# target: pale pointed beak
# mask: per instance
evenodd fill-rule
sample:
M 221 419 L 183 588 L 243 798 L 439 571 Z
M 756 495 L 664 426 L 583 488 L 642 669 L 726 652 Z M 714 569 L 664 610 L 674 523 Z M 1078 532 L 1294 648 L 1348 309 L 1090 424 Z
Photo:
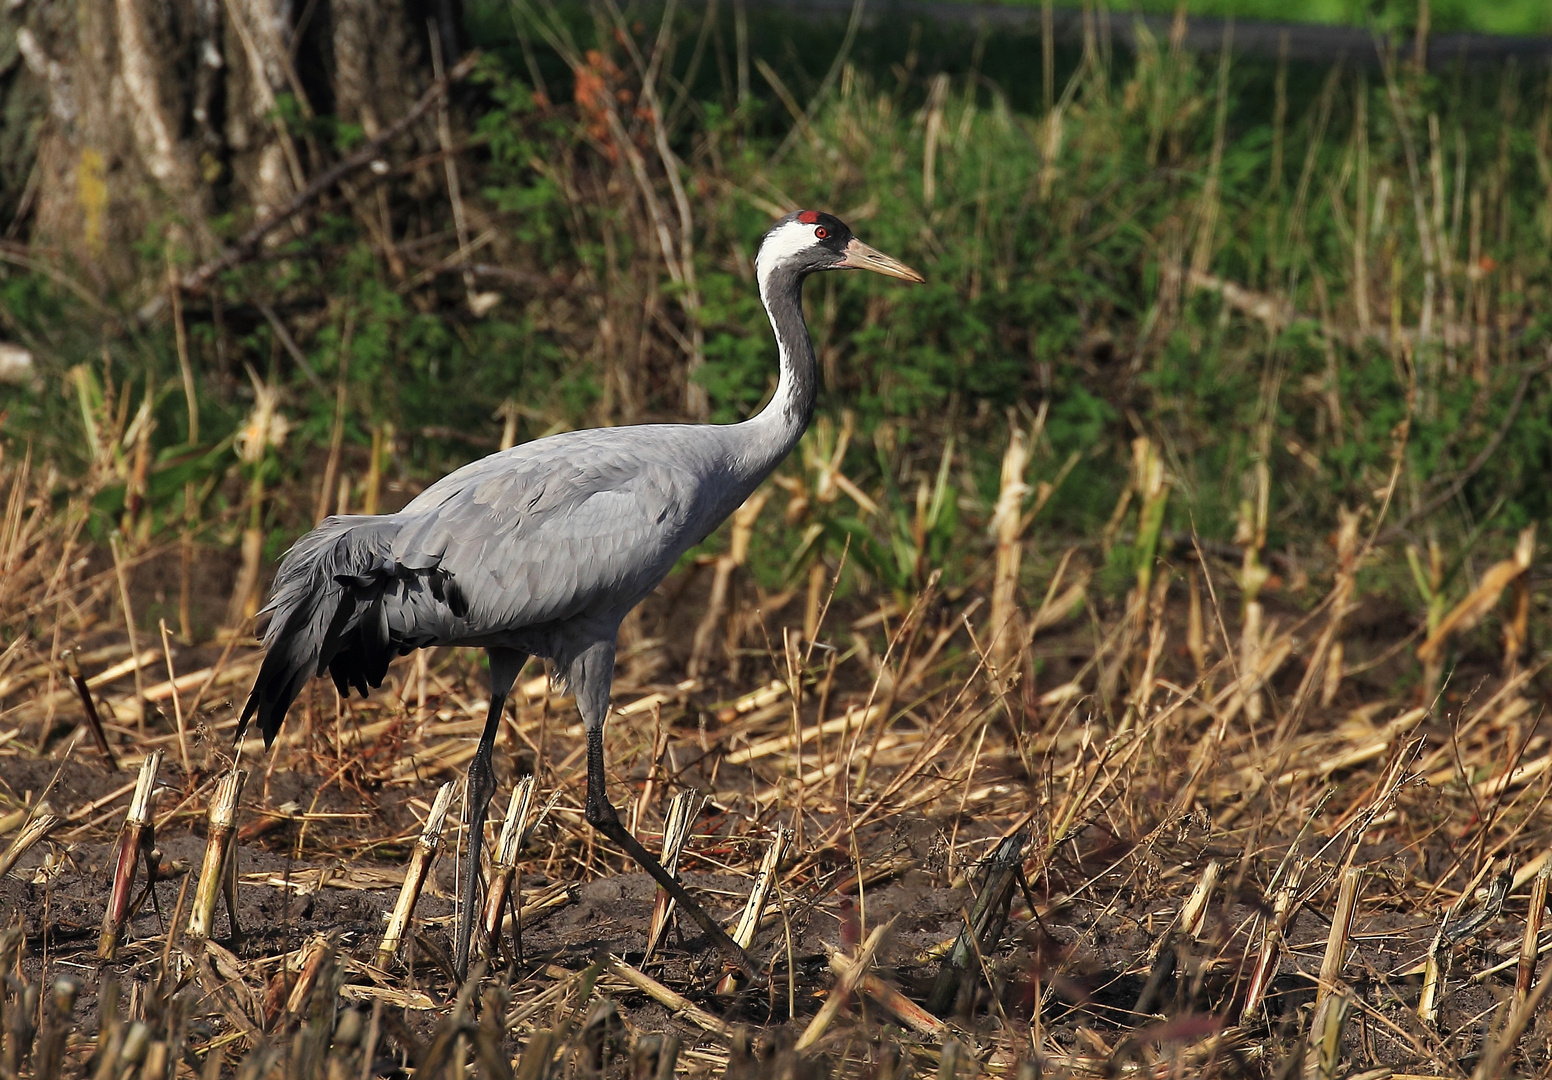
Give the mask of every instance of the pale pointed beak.
M 835 265 L 839 268 L 864 269 L 916 283 L 924 283 L 925 279 L 915 270 L 853 238 L 848 242 L 842 260 Z

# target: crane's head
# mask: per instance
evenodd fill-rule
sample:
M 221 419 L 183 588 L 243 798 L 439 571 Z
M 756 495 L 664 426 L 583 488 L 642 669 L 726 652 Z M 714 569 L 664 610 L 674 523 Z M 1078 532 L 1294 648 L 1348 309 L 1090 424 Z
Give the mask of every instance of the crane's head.
M 804 209 L 781 218 L 764 238 L 756 260 L 757 277 L 762 285 L 776 272 L 781 271 L 801 277 L 818 270 L 864 269 L 921 284 L 925 279 L 914 270 L 866 245 L 856 238 L 846 224 L 830 214 Z

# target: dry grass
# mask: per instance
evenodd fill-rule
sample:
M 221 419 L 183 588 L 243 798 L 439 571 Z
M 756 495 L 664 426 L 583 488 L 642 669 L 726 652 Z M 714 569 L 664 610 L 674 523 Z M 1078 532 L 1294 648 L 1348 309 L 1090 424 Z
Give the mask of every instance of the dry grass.
M 811 637 L 735 600 L 719 565 L 726 630 L 650 608 L 623 663 L 608 740 L 615 800 L 651 844 L 676 796 L 697 786 L 711 799 L 679 855 L 691 884 L 709 888 L 770 972 L 763 987 L 723 981 L 689 928 L 644 959 L 648 931 L 614 923 L 635 899 L 600 900 L 587 884 L 621 874 L 622 862 L 584 826 L 580 724 L 537 669 L 523 684 L 499 738 L 509 781 L 531 764 L 537 781 L 501 847 L 516 911 L 493 907 L 485 978 L 459 990 L 445 968 L 452 913 L 440 877 L 465 841 L 447 799 L 472 753 L 485 708 L 476 657 L 452 650 L 400 663 L 370 701 L 344 702 L 316 683 L 273 748 L 229 745 L 235 710 L 260 656 L 245 637 L 197 649 L 164 637 L 133 654 L 123 629 L 123 558 L 94 574 L 82 563 L 76 500 L 20 462 L 4 463 L 6 612 L 47 612 L 55 632 L 16 639 L 0 659 L 0 759 L 4 778 L 4 1075 L 365 1076 L 400 1068 L 422 1075 L 782 1074 L 1257 1075 L 1502 1075 L 1547 1067 L 1541 920 L 1526 898 L 1546 895 L 1552 748 L 1540 727 L 1541 669 L 1512 648 L 1499 669 L 1358 699 L 1357 666 L 1425 664 L 1450 631 L 1480 616 L 1526 572 L 1525 545 L 1420 644 L 1415 636 L 1342 644 L 1355 603 L 1351 572 L 1376 528 L 1342 539 L 1325 601 L 1304 612 L 1263 612 L 1252 574 L 1261 559 L 1253 504 L 1237 560 L 1192 552 L 1192 575 L 1151 559 L 1124 604 L 1051 602 L 1077 576 L 1063 569 L 1040 600 L 999 583 L 991 615 L 924 590 L 907 609 L 821 604 Z M 769 643 L 742 687 L 674 676 L 665 638 L 678 635 L 705 672 L 716 648 Z M 1141 444 L 1131 511 L 1144 538 L 1168 487 Z M 122 772 L 108 774 L 61 656 L 71 648 Z M 295 901 L 353 894 L 392 926 L 324 914 L 290 923 Z M 209 835 L 203 868 L 166 852 L 188 833 Z M 999 572 L 1016 573 L 1017 526 L 998 529 Z M 1035 662 L 1064 653 L 1072 676 L 1054 684 Z M 237 791 L 243 802 L 232 825 L 221 803 Z
M 1546 361 L 1514 353 L 1512 408 L 1463 469 L 1424 477 L 1407 465 L 1413 419 L 1402 420 L 1346 497 L 1330 551 L 1269 552 L 1279 376 L 1268 376 L 1244 474 L 1210 478 L 1244 492 L 1232 545 L 1166 536 L 1167 508 L 1193 490 L 1161 433 L 1107 448 L 1132 469 L 1104 533 L 1041 563 L 1030 534 L 1080 456 L 1030 487 L 1048 412 L 1012 419 L 983 559 L 948 593 L 930 556 L 954 451 L 925 453 L 914 506 L 887 505 L 842 471 L 852 425 L 817 423 L 803 468 L 782 476 L 789 525 L 807 529 L 792 590 L 764 595 L 748 569 L 767 489 L 737 513 L 706 592 L 692 567 L 627 624 L 608 739 L 613 799 L 648 845 L 678 847 L 678 867 L 768 968 L 763 984 L 740 986 L 584 821 L 581 724 L 537 667 L 519 687 L 497 743 L 507 821 L 482 838 L 497 886 L 477 937 L 482 976 L 459 988 L 449 974 L 452 865 L 467 849 L 457 788 L 486 713 L 479 656 L 451 649 L 404 659 L 370 700 L 345 701 L 315 682 L 273 747 L 232 743 L 236 711 L 260 661 L 249 620 L 259 598 L 267 508 L 377 507 L 391 432 L 376 426 L 359 494 L 341 454 L 353 309 L 344 310 L 332 435 L 322 481 L 265 478 L 288 427 L 268 386 L 237 438 L 243 487 L 219 521 L 180 513 L 177 538 L 147 508 L 152 406 L 72 368 L 87 445 L 72 476 L 0 447 L 0 1076 L 168 1077 L 617 1076 L 1001 1075 L 1497 1076 L 1550 1070 L 1542 918 L 1552 864 L 1552 742 L 1540 723 L 1547 692 L 1529 613 L 1536 538 L 1461 530 L 1459 556 L 1497 560 L 1452 604 L 1448 555 L 1427 525 L 1495 455 Z M 1391 349 L 1419 424 L 1469 366 L 1486 403 L 1495 345 L 1526 315 L 1516 279 L 1449 272 L 1442 139 L 1429 139 L 1433 196 L 1410 176 L 1427 271 L 1414 332 L 1394 257 L 1389 329 L 1371 320 L 1367 133 L 1337 185 L 1354 184 L 1353 299 L 1315 319 L 1328 354 L 1374 339 Z M 651 78 L 633 115 L 607 94 L 577 104 L 610 168 L 550 165 L 576 214 L 627 199 L 634 249 L 658 253 L 683 325 L 656 342 L 676 363 L 655 393 L 697 417 L 710 405 L 692 374 L 706 360 L 697 231 Z M 1199 290 L 1221 296 L 1225 312 L 1283 332 L 1298 316 L 1291 285 L 1262 293 L 1210 272 L 1221 203 L 1227 68 L 1216 85 L 1150 120 L 1150 161 L 1198 114 L 1217 117 L 1194 226 L 1161 242 L 1160 328 Z M 1046 157 L 1036 188 L 1042 204 L 1135 117 L 1100 110 L 1110 80 L 1085 48 L 1086 96 L 1030 124 Z M 818 548 L 840 493 L 870 515 L 896 514 L 900 586 L 835 600 L 836 552 Z M 944 207 L 971 126 L 1015 128 L 936 79 L 923 116 L 923 200 Z M 817 111 L 793 130 L 863 154 L 897 119 L 844 76 L 837 113 Z M 658 306 L 656 270 L 592 290 L 586 321 L 634 341 Z M 191 531 L 223 528 L 243 559 L 232 594 L 200 598 Z M 1380 596 L 1384 548 L 1404 539 L 1424 610 L 1419 627 Z M 646 407 L 650 369 L 609 371 L 600 417 L 630 420 Z M 1138 65 L 1139 102 L 1147 82 L 1192 77 L 1174 45 Z M 180 637 L 145 615 L 145 593 L 175 578 Z M 114 485 L 125 497 L 105 544 L 87 541 L 93 501 Z M 1463 634 L 1497 616 L 1504 645 L 1448 665 Z M 202 598 L 237 628 L 210 642 L 188 641 Z M 609 74 L 552 24 L 550 43 L 576 73 Z M 1310 150 L 1288 232 L 1299 234 L 1318 156 Z M 1335 439 L 1359 407 L 1325 384 Z M 1428 351 L 1439 296 L 1444 353 Z M 188 392 L 190 447 L 198 443 L 196 396 Z M 1290 449 L 1326 485 L 1317 455 Z

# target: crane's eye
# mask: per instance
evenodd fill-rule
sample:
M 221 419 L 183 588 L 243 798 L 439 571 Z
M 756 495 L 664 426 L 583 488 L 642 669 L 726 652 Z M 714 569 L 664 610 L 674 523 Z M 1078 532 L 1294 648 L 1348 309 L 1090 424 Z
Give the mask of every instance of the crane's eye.
M 816 239 L 822 241 L 828 238 L 830 232 L 823 226 L 818 226 L 815 230 L 814 235 Z

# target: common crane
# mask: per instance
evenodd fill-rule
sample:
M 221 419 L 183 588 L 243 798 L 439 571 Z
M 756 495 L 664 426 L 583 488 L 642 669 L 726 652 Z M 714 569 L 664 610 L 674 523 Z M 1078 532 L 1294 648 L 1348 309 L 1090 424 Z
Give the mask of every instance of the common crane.
M 282 560 L 267 607 L 266 656 L 240 718 L 238 739 L 255 717 L 268 747 L 307 680 L 328 670 L 342 695 L 380 685 L 393 658 L 417 649 L 445 645 L 483 647 L 489 658 L 490 698 L 486 723 L 467 775 L 467 813 L 471 848 L 461 884 L 455 971 L 466 978 L 487 809 L 495 788 L 491 757 L 504 703 L 528 655 L 549 658 L 572 690 L 587 733 L 587 822 L 626 851 L 693 917 L 730 961 L 753 976 L 748 956 L 621 823 L 606 793 L 603 732 L 609 704 L 618 629 L 624 616 L 656 588 L 685 552 L 706 537 L 761 484 L 796 445 L 812 418 L 816 393 L 815 357 L 801 306 L 801 284 L 811 272 L 862 268 L 916 283 L 925 280 L 912 269 L 862 243 L 833 215 L 805 210 L 782 217 L 763 239 L 755 264 L 759 292 L 775 334 L 780 363 L 777 391 L 759 414 L 739 424 L 653 424 L 565 432 L 492 454 L 443 477 L 395 514 L 329 517 L 295 544 Z

